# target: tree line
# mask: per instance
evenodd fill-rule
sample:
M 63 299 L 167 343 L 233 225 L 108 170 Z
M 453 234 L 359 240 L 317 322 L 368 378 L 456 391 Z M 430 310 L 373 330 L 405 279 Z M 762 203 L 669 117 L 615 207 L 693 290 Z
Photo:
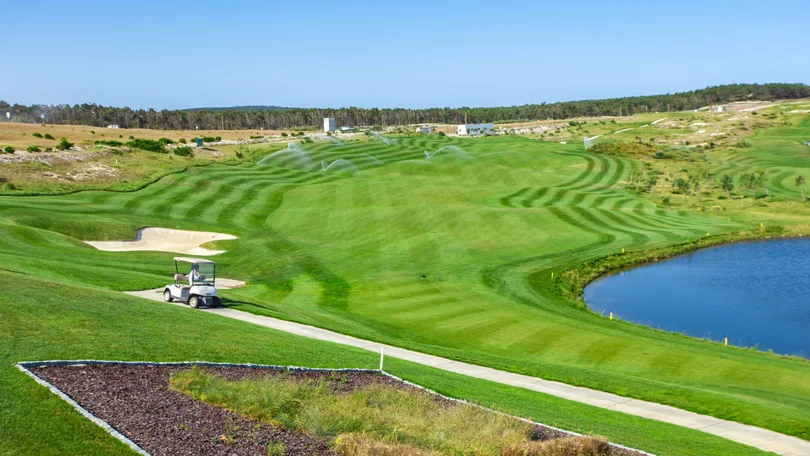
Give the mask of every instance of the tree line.
M 289 108 L 253 106 L 226 108 L 202 108 L 175 110 L 134 109 L 102 106 L 94 104 L 58 105 L 12 105 L 0 99 L 0 121 L 6 121 L 6 112 L 10 113 L 10 120 L 16 122 L 34 122 L 52 124 L 73 124 L 95 126 L 118 125 L 123 128 L 145 128 L 162 130 L 229 129 L 278 130 L 320 128 L 325 117 L 334 117 L 338 126 L 374 126 L 379 127 L 425 123 L 457 124 L 462 123 L 511 122 L 546 119 L 565 119 L 579 117 L 628 115 L 649 112 L 683 111 L 710 105 L 722 104 L 736 101 L 790 99 L 810 97 L 810 86 L 803 84 L 773 83 L 769 84 L 734 84 L 717 86 L 686 92 L 670 94 L 497 107 L 474 107 L 413 109 L 397 108 Z

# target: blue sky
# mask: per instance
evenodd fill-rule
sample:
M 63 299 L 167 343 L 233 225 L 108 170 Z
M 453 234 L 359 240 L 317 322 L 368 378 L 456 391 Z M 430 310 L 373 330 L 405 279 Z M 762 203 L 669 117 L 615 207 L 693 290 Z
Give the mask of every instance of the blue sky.
M 381 107 L 492 106 L 674 92 L 733 82 L 810 82 L 810 8 L 805 1 L 683 1 L 476 2 L 388 2 L 158 1 L 0 1 L 0 99 L 13 103 L 94 103 L 139 108 L 173 108 L 259 104 L 311 107 Z

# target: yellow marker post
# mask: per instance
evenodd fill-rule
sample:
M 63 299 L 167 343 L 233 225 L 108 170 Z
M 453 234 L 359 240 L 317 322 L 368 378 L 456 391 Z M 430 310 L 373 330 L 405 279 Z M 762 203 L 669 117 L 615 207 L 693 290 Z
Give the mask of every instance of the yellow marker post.
M 610 312 L 610 320 L 613 320 L 613 314 L 614 313 Z
M 711 234 L 707 232 L 706 235 L 706 237 L 709 237 L 710 235 Z
M 551 278 L 554 278 L 554 272 L 551 272 Z
M 622 253 L 625 253 L 625 248 L 622 248 Z
M 728 339 L 726 336 L 724 339 L 724 345 L 727 346 L 728 346 Z

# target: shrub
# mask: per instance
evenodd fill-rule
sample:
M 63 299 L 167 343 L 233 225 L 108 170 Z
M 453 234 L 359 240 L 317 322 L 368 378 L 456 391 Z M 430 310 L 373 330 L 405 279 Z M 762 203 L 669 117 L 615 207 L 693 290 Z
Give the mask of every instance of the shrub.
M 182 144 L 186 144 L 187 142 L 185 138 L 180 138 L 178 142 Z
M 3 150 L 5 153 L 10 154 L 15 152 L 15 148 L 11 146 L 6 146 Z
M 37 145 L 30 145 L 32 146 L 29 146 L 25 149 L 29 152 L 39 152 L 41 151 Z
M 193 157 L 194 155 L 193 150 L 191 147 L 187 146 L 182 146 L 174 149 L 174 154 L 178 156 L 189 157 Z
M 282 132 L 281 135 L 281 136 L 286 138 L 287 136 L 288 138 L 288 134 L 286 132 Z
M 216 136 L 215 139 L 215 141 L 219 142 L 220 141 L 223 139 L 219 136 Z
M 40 133 L 36 132 L 31 135 L 38 138 L 43 138 L 43 135 Z
M 163 153 L 167 152 L 164 145 L 158 141 L 146 139 L 134 139 L 126 143 L 126 146 L 154 152 Z
M 207 136 L 203 136 L 202 138 L 203 142 L 215 142 L 216 140 L 216 138 L 215 137 Z
M 47 133 L 44 135 L 44 139 L 52 140 L 56 140 L 55 139 L 51 134 Z
M 133 136 L 129 136 L 128 138 L 129 140 L 133 140 L 135 138 Z
M 91 135 L 92 134 L 95 134 L 96 132 L 92 130 L 90 130 Z
M 93 142 L 95 143 L 93 144 L 100 145 L 104 145 L 114 147 L 119 147 L 123 145 L 123 143 L 118 141 L 112 140 L 97 140 Z
M 446 136 L 446 134 L 445 133 L 440 131 L 439 133 L 438 131 L 438 136 Z
M 174 142 L 174 141 L 168 138 L 163 137 L 158 139 L 158 142 L 164 145 L 164 146 L 166 145 L 173 144 Z
M 277 443 L 269 443 L 267 449 L 267 456 L 286 456 L 286 450 L 285 446 L 283 442 L 279 442 Z
M 44 150 L 44 152 L 51 152 L 53 149 L 50 147 L 46 147 Z
M 67 150 L 73 147 L 75 143 L 72 143 L 68 142 L 66 138 L 62 137 L 60 140 L 60 143 L 55 147 L 60 150 Z

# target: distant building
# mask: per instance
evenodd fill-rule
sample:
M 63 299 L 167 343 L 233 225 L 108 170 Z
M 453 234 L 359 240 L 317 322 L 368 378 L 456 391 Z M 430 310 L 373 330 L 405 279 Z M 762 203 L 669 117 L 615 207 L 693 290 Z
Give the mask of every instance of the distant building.
M 716 112 L 720 113 L 721 112 L 726 112 L 727 110 L 727 106 L 716 106 Z
M 457 135 L 474 135 L 487 134 L 494 133 L 494 124 L 466 124 L 462 125 L 457 125 Z
M 344 133 L 356 132 L 356 128 L 353 126 L 343 126 L 339 128 L 339 132 Z
M 423 134 L 431 134 L 433 131 L 433 127 L 427 126 L 420 126 L 417 131 Z
M 119 127 L 119 125 L 115 124 L 111 124 L 107 126 L 107 128 L 114 129 L 118 129 Z
M 324 132 L 334 132 L 335 130 L 335 119 L 333 118 L 324 118 Z

